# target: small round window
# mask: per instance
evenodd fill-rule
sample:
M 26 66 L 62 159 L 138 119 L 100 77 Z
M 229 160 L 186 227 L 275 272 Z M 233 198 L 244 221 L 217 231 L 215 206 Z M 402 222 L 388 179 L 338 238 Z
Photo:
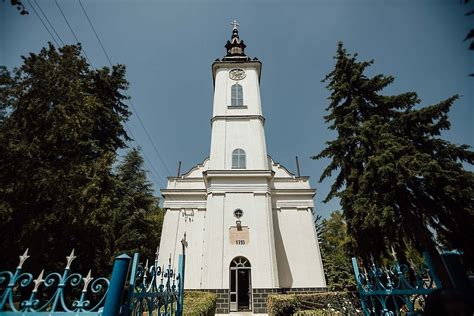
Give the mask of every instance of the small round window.
M 239 219 L 243 216 L 243 211 L 240 209 L 236 209 L 233 213 L 236 218 Z

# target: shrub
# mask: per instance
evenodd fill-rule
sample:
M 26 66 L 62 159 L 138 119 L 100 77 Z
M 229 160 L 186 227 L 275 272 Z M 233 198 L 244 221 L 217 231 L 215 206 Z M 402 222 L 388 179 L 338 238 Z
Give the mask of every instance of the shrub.
M 293 315 L 298 316 L 328 316 L 327 312 L 322 310 L 301 310 L 303 311 L 298 311 Z
M 324 293 L 302 294 L 289 294 L 269 295 L 267 298 L 267 308 L 269 315 L 273 315 L 277 316 L 284 315 L 319 315 L 323 316 L 342 315 L 362 315 L 359 299 L 355 294 L 348 292 L 326 292 Z
M 208 292 L 192 291 L 185 291 L 184 298 L 184 306 L 183 314 L 187 316 L 210 316 L 215 314 L 216 304 L 216 294 Z
M 281 316 L 288 315 L 292 315 L 296 311 L 300 309 L 300 303 L 296 295 L 283 295 L 277 294 L 275 295 L 268 295 L 267 300 L 267 310 L 269 315 Z

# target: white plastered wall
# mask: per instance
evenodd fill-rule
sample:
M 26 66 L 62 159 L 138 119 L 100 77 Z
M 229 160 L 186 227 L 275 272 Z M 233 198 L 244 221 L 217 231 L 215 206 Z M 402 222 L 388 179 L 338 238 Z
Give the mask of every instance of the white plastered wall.
M 257 169 L 261 170 L 268 169 L 264 129 L 263 127 L 264 121 L 261 108 L 258 75 L 256 68 L 242 66 L 246 72 L 246 77 L 238 82 L 243 87 L 244 107 L 231 107 L 231 86 L 237 82 L 228 77 L 228 71 L 232 68 L 218 68 L 216 73 L 213 111 L 211 139 L 210 168 L 212 170 L 232 169 L 232 151 L 238 148 L 245 150 L 247 163 L 247 169 Z
M 326 287 L 325 279 L 315 230 L 313 222 L 313 215 L 310 208 L 303 209 L 293 208 L 281 208 L 273 210 L 274 220 L 275 240 L 275 244 L 277 255 L 278 270 L 281 287 L 286 288 L 319 287 Z
M 276 268 L 276 256 L 274 248 L 271 212 L 271 202 L 269 196 L 265 194 L 257 194 L 251 193 L 239 193 L 213 194 L 209 196 L 207 223 L 212 229 L 206 233 L 205 242 L 204 260 L 206 264 L 203 268 L 203 288 L 214 289 L 225 289 L 229 287 L 229 269 L 231 260 L 242 255 L 250 261 L 252 268 L 252 288 L 278 288 L 278 272 Z M 245 245 L 230 244 L 229 229 L 236 226 L 236 219 L 232 213 L 237 208 L 242 209 L 244 214 L 241 220 L 242 226 L 249 227 L 249 243 Z M 218 208 L 213 211 L 213 207 Z
M 183 209 L 181 210 L 167 210 L 164 221 L 158 261 L 160 266 L 167 268 L 170 256 L 172 268 L 178 268 L 178 259 L 182 252 L 182 246 L 181 242 L 185 232 L 188 245 L 186 249 L 185 282 L 186 289 L 197 289 L 201 288 L 201 277 L 200 269 L 203 265 L 202 256 L 205 223 L 206 211 L 203 209 Z

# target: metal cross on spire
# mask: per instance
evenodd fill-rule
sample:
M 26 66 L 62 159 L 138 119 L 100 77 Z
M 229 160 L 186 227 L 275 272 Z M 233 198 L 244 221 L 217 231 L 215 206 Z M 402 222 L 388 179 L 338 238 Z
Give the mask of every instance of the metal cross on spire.
M 239 23 L 234 19 L 232 23 L 230 24 L 233 26 L 233 30 L 236 30 L 239 25 Z

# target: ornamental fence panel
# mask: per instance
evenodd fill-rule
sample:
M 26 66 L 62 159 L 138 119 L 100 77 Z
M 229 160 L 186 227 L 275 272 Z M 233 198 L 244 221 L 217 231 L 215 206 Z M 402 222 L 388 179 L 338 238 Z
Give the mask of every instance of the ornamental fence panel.
M 437 289 L 437 286 L 441 284 L 433 268 L 429 255 L 424 252 L 424 263 L 418 267 L 413 264 L 407 265 L 396 262 L 391 267 L 383 267 L 377 266 L 373 263 L 367 268 L 359 266 L 357 259 L 353 257 L 352 261 L 355 277 L 363 311 L 365 315 L 387 316 L 400 315 L 421 315 L 422 310 L 426 296 Z
M 71 264 L 77 258 L 73 250 L 67 258 L 65 268 L 61 273 L 53 272 L 45 275 L 44 269 L 34 278 L 33 274 L 23 270 L 24 262 L 29 258 L 28 249 L 19 257 L 20 261 L 15 271 L 0 271 L 0 316 L 36 315 L 67 316 L 73 315 L 82 316 L 103 316 L 156 315 L 163 316 L 182 315 L 184 292 L 184 255 L 180 255 L 178 274 L 171 267 L 170 263 L 166 269 L 155 265 L 148 267 L 148 263 L 143 266 L 139 263 L 139 254 L 134 254 L 130 275 L 129 270 L 131 258 L 125 254 L 116 257 L 110 279 L 103 277 L 93 277 L 90 270 L 85 277 L 79 273 L 71 271 Z M 127 289 L 127 278 L 129 280 Z
M 167 267 L 164 266 L 160 267 L 157 260 L 150 267 L 147 260 L 144 266 L 139 261 L 139 253 L 134 254 L 128 287 L 128 296 L 122 314 L 127 315 L 139 316 L 144 315 L 164 315 L 162 316 L 182 315 L 184 294 L 184 255 L 179 255 L 179 262 L 178 273 L 171 267 L 171 257 Z

